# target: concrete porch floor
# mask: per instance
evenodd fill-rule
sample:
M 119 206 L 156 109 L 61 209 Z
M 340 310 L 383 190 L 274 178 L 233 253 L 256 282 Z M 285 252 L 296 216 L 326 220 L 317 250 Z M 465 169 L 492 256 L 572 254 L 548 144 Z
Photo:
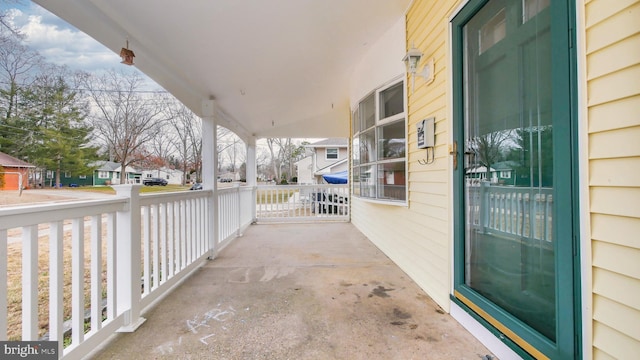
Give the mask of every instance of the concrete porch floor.
M 449 315 L 445 313 L 402 271 L 350 223 L 318 224 L 254 225 L 221 252 L 215 260 L 209 262 L 153 308 L 143 315 L 147 320 L 135 333 L 118 335 L 111 343 L 96 352 L 94 359 L 403 359 L 480 359 L 490 352 Z

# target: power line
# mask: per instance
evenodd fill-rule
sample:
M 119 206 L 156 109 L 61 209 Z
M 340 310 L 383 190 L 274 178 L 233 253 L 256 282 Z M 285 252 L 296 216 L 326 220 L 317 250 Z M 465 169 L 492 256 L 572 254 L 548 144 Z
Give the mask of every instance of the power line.
M 157 94 L 172 94 L 165 90 L 128 90 L 124 91 L 122 90 L 100 89 L 92 89 L 76 87 L 67 87 L 68 90 L 76 91 L 89 92 L 96 91 L 94 92 L 117 93 L 136 93 Z M 34 85 L 32 82 L 31 84 L 25 83 L 13 83 L 16 85 L 23 87 L 28 87 Z M 11 85 L 12 83 L 4 81 L 0 81 L 0 84 L 5 85 Z

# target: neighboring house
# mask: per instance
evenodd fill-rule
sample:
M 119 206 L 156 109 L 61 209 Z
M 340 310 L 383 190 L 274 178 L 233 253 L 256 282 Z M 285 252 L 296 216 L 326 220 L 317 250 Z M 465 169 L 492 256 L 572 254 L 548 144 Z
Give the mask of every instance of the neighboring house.
M 507 185 L 516 185 L 516 175 L 517 173 L 515 169 L 516 164 L 508 161 L 499 162 L 492 165 L 489 174 L 489 180 L 492 184 Z M 487 180 L 487 170 L 485 166 L 476 166 L 467 169 L 466 173 L 467 175 L 467 179 L 472 179 Z M 520 178 L 517 184 L 525 185 L 522 178 Z
M 492 182 L 497 183 L 501 185 L 511 185 L 522 184 L 522 182 L 518 180 L 516 168 L 517 168 L 518 164 L 512 161 L 502 161 L 492 165 L 493 172 L 492 173 Z
M 121 165 L 119 163 L 108 161 L 101 161 L 94 164 L 97 167 L 93 174 L 93 186 L 114 185 L 120 184 L 120 179 L 122 171 Z M 126 179 L 125 183 L 141 184 L 142 172 L 132 167 L 128 167 L 125 173 Z
M 161 178 L 167 180 L 168 184 L 178 185 L 182 184 L 183 172 L 180 170 L 163 167 L 163 168 L 155 170 L 142 170 L 142 179 L 149 178 Z
M 310 155 L 296 162 L 297 170 L 298 184 L 323 184 L 322 175 L 348 170 L 349 166 L 348 161 L 348 155 L 349 139 L 345 138 L 329 138 L 306 145 L 304 146 L 311 151 Z
M 0 175 L 2 179 L 0 190 L 17 190 L 27 188 L 28 180 L 29 170 L 36 168 L 33 165 L 4 153 L 0 152 Z
M 121 166 L 119 163 L 110 161 L 97 161 L 90 165 L 95 168 L 94 172 L 80 175 L 75 175 L 67 171 L 63 170 L 60 176 L 60 183 L 62 187 L 96 186 L 113 185 L 120 184 Z M 126 183 L 131 184 L 142 184 L 143 173 L 132 167 L 128 167 L 126 173 Z M 44 186 L 53 186 L 55 179 L 55 170 L 47 170 L 44 174 Z M 157 176 L 147 176 L 150 177 L 159 177 Z
M 92 186 L 94 183 L 94 178 L 90 172 L 86 174 L 80 175 L 75 175 L 67 171 L 63 171 L 60 175 L 60 183 L 62 187 Z M 55 170 L 47 170 L 44 174 L 45 179 L 44 186 L 53 186 L 55 179 Z
M 295 163 L 297 174 L 297 183 L 303 185 L 315 184 L 316 180 L 313 169 L 313 155 L 309 155 Z

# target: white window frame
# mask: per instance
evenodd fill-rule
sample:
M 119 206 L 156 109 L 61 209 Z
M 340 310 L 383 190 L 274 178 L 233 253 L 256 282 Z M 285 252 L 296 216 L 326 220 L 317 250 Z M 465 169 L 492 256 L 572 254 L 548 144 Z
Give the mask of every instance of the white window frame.
M 352 191 L 352 195 L 362 200 L 389 205 L 395 205 L 406 206 L 408 202 L 408 155 L 409 151 L 408 146 L 408 135 L 407 86 L 404 77 L 398 77 L 378 88 L 369 92 L 358 101 L 355 108 L 351 112 L 352 116 L 359 112 L 359 104 L 374 93 L 375 119 L 373 127 L 362 128 L 364 124 L 359 124 L 359 131 L 355 132 L 351 131 L 351 140 L 357 138 L 362 134 L 372 129 L 376 140 L 374 141 L 375 145 L 376 160 L 363 164 L 360 159 L 357 165 L 351 164 L 352 173 L 357 170 L 359 172 L 361 167 L 375 166 L 376 172 L 374 176 L 376 177 L 374 193 L 376 197 L 362 196 L 359 191 L 357 196 L 355 191 L 354 193 L 355 182 L 351 183 Z M 405 153 L 404 158 L 386 159 L 382 160 L 378 159 L 378 151 L 377 144 L 378 128 L 403 119 L 404 123 Z M 390 163 L 397 163 L 404 162 L 404 172 L 405 176 L 404 191 L 404 199 L 391 199 L 378 197 L 378 166 Z M 380 95 L 385 91 L 402 82 L 403 92 L 403 111 L 380 120 Z M 353 148 L 352 151 L 359 151 L 361 150 Z M 364 145 L 359 143 L 359 147 Z M 352 178 L 356 178 L 354 173 Z
M 338 160 L 339 158 L 339 148 L 335 147 L 336 148 L 332 147 L 330 148 L 326 148 L 325 151 L 325 160 Z M 333 157 L 329 157 L 329 150 L 335 150 L 335 158 Z
M 109 179 L 109 172 L 107 171 L 98 171 L 98 178 L 101 179 Z

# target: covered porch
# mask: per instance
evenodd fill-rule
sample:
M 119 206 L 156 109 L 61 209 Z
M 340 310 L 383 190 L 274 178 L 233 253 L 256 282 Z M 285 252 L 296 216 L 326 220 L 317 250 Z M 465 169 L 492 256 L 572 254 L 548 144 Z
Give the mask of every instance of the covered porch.
M 148 320 L 135 333 L 115 335 L 113 341 L 93 352 L 94 359 L 143 359 L 147 358 L 192 359 L 408 359 L 416 358 L 459 359 L 479 359 L 490 352 L 447 313 L 440 308 L 403 272 L 350 223 L 310 224 L 274 224 L 250 226 L 243 235 L 220 252 L 215 260 L 207 262 L 173 292 L 148 311 L 141 315 Z
M 475 359 L 490 353 L 483 345 L 429 297 L 417 284 L 351 223 L 342 211 L 323 212 L 323 204 L 310 205 L 297 194 L 307 192 L 342 193 L 343 185 L 274 189 L 270 187 L 235 187 L 221 190 L 139 195 L 139 185 L 119 185 L 117 196 L 0 208 L 0 309 L 0 339 L 57 342 L 61 359 L 215 358 L 220 359 L 259 358 L 341 359 L 348 358 L 422 358 L 430 354 L 443 359 Z M 21 259 L 21 268 L 13 268 L 14 259 Z M 213 201 L 218 205 L 216 214 L 211 211 Z

